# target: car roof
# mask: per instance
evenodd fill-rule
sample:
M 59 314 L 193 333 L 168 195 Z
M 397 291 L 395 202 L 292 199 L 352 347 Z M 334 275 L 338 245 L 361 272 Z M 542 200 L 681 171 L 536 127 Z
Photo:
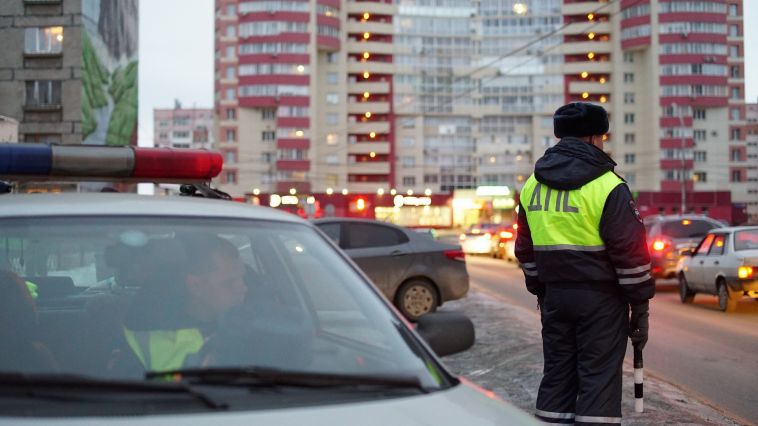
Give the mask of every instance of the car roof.
M 713 218 L 707 216 L 694 214 L 685 214 L 683 215 L 667 215 L 649 216 L 644 219 L 650 221 L 674 221 L 686 219 L 692 220 L 697 219 L 705 220 L 713 222 L 720 222 Z
M 176 196 L 154 196 L 119 193 L 63 193 L 59 194 L 12 194 L 0 195 L 0 217 L 6 218 L 17 217 L 105 216 L 149 216 L 164 217 L 168 216 L 252 219 L 299 223 L 306 223 L 302 219 L 294 215 L 270 208 L 229 201 L 205 199 L 200 197 Z
M 728 233 L 740 231 L 751 230 L 758 230 L 758 226 L 735 226 L 733 227 L 715 228 L 709 231 L 711 233 Z

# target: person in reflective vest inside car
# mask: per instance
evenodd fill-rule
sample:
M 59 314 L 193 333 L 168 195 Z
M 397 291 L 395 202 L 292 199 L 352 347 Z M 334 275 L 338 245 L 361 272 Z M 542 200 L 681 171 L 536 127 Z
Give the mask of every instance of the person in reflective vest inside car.
M 183 249 L 173 249 L 186 253 L 186 258 L 179 261 L 163 263 L 157 267 L 148 282 L 144 283 L 140 292 L 132 303 L 125 322 L 124 333 L 126 342 L 141 366 L 141 371 L 162 371 L 201 366 L 203 362 L 202 349 L 214 332 L 218 320 L 223 314 L 244 301 L 247 289 L 243 279 L 245 270 L 236 247 L 226 240 L 215 236 L 185 238 Z
M 588 103 L 571 103 L 558 109 L 554 116 L 554 134 L 561 140 L 536 162 L 534 172 L 526 182 L 520 195 L 515 253 L 524 272 L 527 289 L 536 296 L 541 313 L 544 363 L 544 371 L 537 398 L 535 415 L 545 423 L 620 424 L 621 418 L 622 365 L 628 338 L 641 348 L 646 344 L 648 329 L 648 301 L 655 293 L 654 281 L 650 274 L 650 259 L 642 220 L 625 181 L 614 173 L 615 162 L 602 150 L 603 137 L 609 129 L 608 117 L 604 108 Z

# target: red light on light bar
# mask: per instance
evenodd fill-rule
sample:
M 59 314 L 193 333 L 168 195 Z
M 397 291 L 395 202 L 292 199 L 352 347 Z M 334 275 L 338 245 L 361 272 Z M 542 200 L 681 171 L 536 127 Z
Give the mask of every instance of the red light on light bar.
M 135 163 L 132 178 L 163 178 L 186 179 L 209 180 L 218 175 L 221 171 L 223 163 L 223 159 L 220 153 L 210 151 L 191 149 L 153 148 L 135 148 Z

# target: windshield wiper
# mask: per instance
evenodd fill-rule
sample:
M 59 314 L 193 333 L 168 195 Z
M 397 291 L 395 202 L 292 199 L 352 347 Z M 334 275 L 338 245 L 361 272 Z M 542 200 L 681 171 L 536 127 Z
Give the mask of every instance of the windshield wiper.
M 320 373 L 300 371 L 293 371 L 260 367 L 243 367 L 241 368 L 198 368 L 151 372 L 146 373 L 146 379 L 154 379 L 169 376 L 174 376 L 193 384 L 216 385 L 264 386 L 268 387 L 283 386 L 324 388 L 335 387 L 379 387 L 416 389 L 424 393 L 429 393 L 429 389 L 425 388 L 416 376 L 408 375 L 360 375 L 333 373 Z
M 30 397 L 41 397 L 34 391 L 41 390 L 49 391 L 59 389 L 67 393 L 79 391 L 90 392 L 94 394 L 113 393 L 155 393 L 187 395 L 201 402 L 209 408 L 216 410 L 223 410 L 229 408 L 226 404 L 217 402 L 203 393 L 182 382 L 155 381 L 151 382 L 122 380 L 102 379 L 71 374 L 38 374 L 0 373 L 0 388 L 9 388 L 25 390 L 24 394 Z

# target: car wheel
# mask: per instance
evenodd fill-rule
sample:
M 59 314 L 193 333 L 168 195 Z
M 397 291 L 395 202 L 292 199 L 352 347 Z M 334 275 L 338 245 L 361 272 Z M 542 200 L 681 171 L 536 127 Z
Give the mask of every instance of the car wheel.
M 717 282 L 717 293 L 720 311 L 721 310 L 724 312 L 732 312 L 736 310 L 737 303 L 738 299 L 735 294 L 731 292 L 723 279 L 719 279 Z
M 413 280 L 403 284 L 400 288 L 396 296 L 396 305 L 403 315 L 410 320 L 414 321 L 424 314 L 435 311 L 439 303 L 436 290 L 430 283 L 420 280 Z
M 692 303 L 694 299 L 696 292 L 689 289 L 687 280 L 685 276 L 682 272 L 679 276 L 679 293 L 681 302 L 687 304 Z

